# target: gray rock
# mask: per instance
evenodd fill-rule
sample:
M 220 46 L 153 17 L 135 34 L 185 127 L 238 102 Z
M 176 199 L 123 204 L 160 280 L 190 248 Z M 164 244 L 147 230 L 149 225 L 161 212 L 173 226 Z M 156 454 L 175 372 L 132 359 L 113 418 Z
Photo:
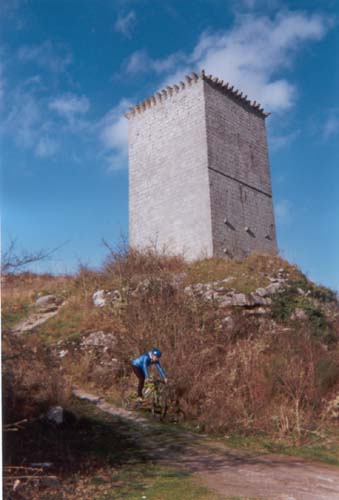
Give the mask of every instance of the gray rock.
M 304 310 L 300 308 L 296 308 L 292 314 L 291 317 L 291 319 L 298 320 L 305 320 L 307 319 L 307 315 L 305 311 Z
M 230 316 L 226 316 L 226 317 L 222 319 L 222 323 L 227 329 L 228 330 L 232 330 L 234 327 L 234 321 L 232 317 Z
M 102 331 L 96 331 L 98 332 L 93 332 L 88 335 L 81 341 L 81 345 L 86 347 L 90 346 L 99 347 L 112 347 L 116 342 L 116 336 L 112 333 L 105 333 Z
M 266 289 L 269 294 L 274 294 L 279 292 L 283 287 L 282 283 L 278 282 L 274 283 L 272 283 L 266 287 Z
M 224 307 L 228 307 L 234 305 L 233 302 L 233 298 L 231 297 L 223 297 L 221 301 L 220 302 L 220 306 Z
M 86 392 L 79 389 L 75 389 L 72 391 L 73 395 L 79 399 L 88 401 L 95 404 L 99 403 L 101 400 L 101 398 L 97 396 Z
M 232 300 L 234 306 L 245 306 L 250 305 L 248 297 L 245 294 L 241 293 L 236 293 L 238 294 L 234 294 Z
M 64 419 L 64 409 L 60 406 L 53 406 L 48 409 L 48 410 L 46 414 L 46 418 L 50 421 L 52 421 L 59 425 L 63 423 Z
M 269 295 L 269 293 L 266 288 L 258 288 L 257 290 L 256 288 L 255 294 L 261 296 L 261 297 L 265 297 Z
M 35 303 L 36 306 L 45 308 L 48 306 L 55 306 L 57 301 L 56 296 L 52 295 L 45 295 L 38 298 Z
M 105 299 L 106 292 L 103 290 L 98 290 L 93 294 L 92 299 L 95 307 L 104 307 L 106 304 L 106 297 Z
M 250 296 L 250 300 L 251 304 L 249 305 L 258 306 L 267 305 L 267 301 L 270 300 L 256 293 L 251 293 Z

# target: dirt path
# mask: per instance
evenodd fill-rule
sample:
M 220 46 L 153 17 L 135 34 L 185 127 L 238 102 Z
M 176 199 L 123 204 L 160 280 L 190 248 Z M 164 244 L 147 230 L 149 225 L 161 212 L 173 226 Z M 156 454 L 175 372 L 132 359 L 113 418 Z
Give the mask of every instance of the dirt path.
M 18 323 L 11 331 L 12 334 L 20 336 L 25 333 L 30 331 L 44 323 L 49 319 L 58 314 L 59 310 L 66 303 L 62 303 L 49 311 L 43 312 L 44 311 L 31 313 L 28 318 Z
M 103 411 L 113 416 L 128 420 L 133 424 L 135 430 L 133 434 L 136 440 L 140 440 L 147 447 L 147 451 L 157 460 L 171 466 L 181 467 L 197 475 L 202 483 L 208 487 L 228 497 L 233 495 L 243 497 L 259 498 L 265 500 L 339 500 L 339 468 L 321 463 L 285 456 L 262 454 L 252 454 L 228 448 L 224 445 L 193 433 L 175 429 L 171 435 L 161 430 L 161 426 L 135 413 L 114 406 L 95 396 L 80 390 L 74 390 L 74 396 L 92 402 Z

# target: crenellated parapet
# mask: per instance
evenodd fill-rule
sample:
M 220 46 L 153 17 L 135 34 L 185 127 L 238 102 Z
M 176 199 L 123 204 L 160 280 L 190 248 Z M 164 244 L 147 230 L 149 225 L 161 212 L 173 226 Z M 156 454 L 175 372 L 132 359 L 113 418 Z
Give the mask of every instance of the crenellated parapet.
M 138 114 L 143 113 L 147 109 L 152 107 L 169 99 L 174 95 L 202 80 L 206 81 L 214 87 L 226 95 L 237 101 L 253 112 L 257 113 L 265 118 L 271 113 L 265 112 L 261 104 L 254 101 L 249 100 L 247 95 L 245 95 L 239 90 L 229 83 L 212 76 L 213 75 L 206 75 L 203 69 L 200 74 L 193 72 L 185 76 L 185 80 L 171 86 L 167 86 L 142 102 L 137 104 L 125 113 L 125 117 L 128 119 Z

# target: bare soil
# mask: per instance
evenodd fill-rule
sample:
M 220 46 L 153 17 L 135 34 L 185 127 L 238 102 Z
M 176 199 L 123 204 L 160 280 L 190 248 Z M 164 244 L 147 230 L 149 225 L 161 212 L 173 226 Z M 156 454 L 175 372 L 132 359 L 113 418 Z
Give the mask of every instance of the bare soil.
M 152 454 L 156 460 L 170 466 L 181 467 L 198 476 L 201 483 L 213 490 L 228 497 L 232 496 L 247 497 L 271 500 L 339 500 L 339 467 L 303 459 L 285 456 L 264 454 L 254 454 L 229 448 L 223 444 L 189 432 L 178 430 L 171 435 L 160 430 L 159 424 L 152 422 L 136 413 L 119 408 L 83 391 L 77 390 L 75 396 L 93 402 L 103 411 L 117 417 L 131 421 L 135 426 L 134 439 L 146 442 L 147 452 Z

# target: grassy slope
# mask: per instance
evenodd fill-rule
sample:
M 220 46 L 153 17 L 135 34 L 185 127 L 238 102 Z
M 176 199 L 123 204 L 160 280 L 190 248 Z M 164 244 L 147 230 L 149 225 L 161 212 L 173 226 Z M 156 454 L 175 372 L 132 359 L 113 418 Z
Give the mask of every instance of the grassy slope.
M 303 299 L 295 292 L 296 288 L 311 290 L 314 297 L 320 300 L 326 307 L 333 302 L 333 292 L 308 282 L 297 268 L 279 258 L 253 256 L 243 262 L 229 262 L 217 259 L 211 259 L 187 265 L 179 261 L 173 262 L 167 267 L 162 264 L 135 259 L 132 264 L 123 261 L 107 266 L 101 274 L 84 269 L 74 276 L 56 278 L 49 276 L 21 275 L 8 280 L 3 287 L 3 331 L 10 329 L 15 323 L 34 311 L 34 304 L 39 293 L 56 295 L 58 299 L 68 301 L 56 316 L 32 333 L 24 336 L 22 348 L 34 352 L 37 346 L 57 346 L 60 342 L 64 348 L 73 345 L 75 351 L 81 337 L 90 331 L 121 332 L 127 339 L 132 329 L 140 333 L 144 321 L 146 331 L 150 328 L 158 331 L 177 320 L 179 331 L 191 333 L 175 304 L 172 310 L 166 306 L 161 312 L 169 315 L 160 322 L 157 316 L 157 302 L 150 298 L 153 317 L 147 314 L 143 317 L 141 307 L 139 320 L 132 326 L 126 325 L 125 307 L 97 309 L 93 307 L 91 298 L 94 291 L 101 288 L 110 290 L 136 284 L 145 278 L 160 277 L 166 279 L 173 275 L 185 272 L 184 285 L 216 281 L 232 276 L 233 280 L 230 286 L 240 292 L 246 293 L 267 285 L 270 277 L 277 277 L 280 269 L 285 268 L 294 287 L 291 293 L 282 295 L 276 305 L 276 318 L 283 326 L 291 327 L 288 318 L 295 307 L 304 308 L 319 332 L 323 327 L 323 316 L 319 315 L 317 310 L 309 309 L 310 303 L 309 298 Z M 97 500 L 125 498 L 139 500 L 144 495 L 149 500 L 170 500 L 174 498 L 218 499 L 195 482 L 194 478 L 173 470 L 142 461 L 136 465 L 129 462 L 129 453 L 135 457 L 135 442 L 130 450 L 124 440 L 123 449 L 128 454 L 120 468 L 113 463 L 106 468 L 107 462 L 116 460 L 122 450 L 113 432 L 109 440 L 104 432 L 103 417 L 93 416 L 88 408 L 82 410 L 86 419 L 91 419 L 90 431 L 86 437 L 89 447 L 94 446 L 94 450 L 87 450 L 85 455 L 90 457 L 91 469 L 72 470 L 72 474 L 65 482 L 68 498 L 73 500 L 90 497 Z M 306 433 L 302 447 L 291 447 L 291 439 L 284 439 L 278 433 L 268 436 L 250 429 L 248 434 L 240 436 L 229 432 L 228 445 L 250 449 L 301 455 L 323 460 L 329 463 L 339 463 L 339 434 L 322 428 L 320 435 L 325 434 L 317 443 L 317 434 Z M 105 378 L 107 373 L 99 370 L 97 359 L 82 357 L 74 351 L 74 358 L 58 361 L 71 381 L 92 388 L 104 395 L 116 396 L 113 387 L 113 378 Z M 189 321 L 195 321 L 194 328 L 201 328 L 202 347 L 197 347 L 198 351 L 207 350 L 209 341 L 214 338 L 213 308 L 205 311 L 199 318 L 199 310 L 193 309 L 187 317 Z M 73 443 L 80 448 L 73 428 L 72 437 Z M 97 470 L 93 471 L 93 456 L 98 460 Z M 43 499 L 61 498 L 58 493 L 53 498 L 50 492 Z M 240 337 L 238 341 L 246 347 L 247 340 Z M 139 350 L 138 338 L 131 339 Z M 224 343 L 224 339 L 217 334 L 216 339 Z M 199 338 L 192 328 L 192 338 Z M 108 433 L 112 432 L 111 422 Z M 38 461 L 35 453 L 34 460 Z

